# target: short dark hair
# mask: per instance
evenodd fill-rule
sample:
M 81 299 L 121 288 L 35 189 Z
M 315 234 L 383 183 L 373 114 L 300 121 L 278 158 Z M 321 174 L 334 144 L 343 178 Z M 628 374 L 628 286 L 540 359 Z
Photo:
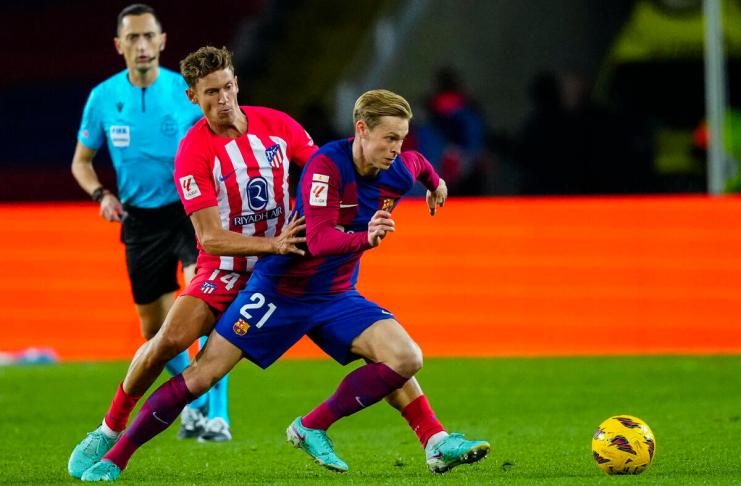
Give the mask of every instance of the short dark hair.
M 195 88 L 197 81 L 214 72 L 226 69 L 234 70 L 231 54 L 226 47 L 218 48 L 210 46 L 200 47 L 197 51 L 188 54 L 180 63 L 180 70 L 186 82 L 191 89 Z
M 124 8 L 119 14 L 117 18 L 117 33 L 119 32 L 122 25 L 123 21 L 126 16 L 137 16 L 147 14 L 151 14 L 154 18 L 157 24 L 161 30 L 162 26 L 161 23 L 154 9 L 150 6 L 145 4 L 138 3 L 136 4 L 132 4 Z

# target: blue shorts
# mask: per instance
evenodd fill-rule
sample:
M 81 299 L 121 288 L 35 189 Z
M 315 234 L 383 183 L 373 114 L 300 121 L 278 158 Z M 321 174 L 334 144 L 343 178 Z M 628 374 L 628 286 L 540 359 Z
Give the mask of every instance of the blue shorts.
M 235 300 L 216 323 L 215 330 L 223 337 L 242 350 L 246 358 L 264 369 L 271 365 L 304 335 L 308 335 L 321 349 L 343 366 L 359 357 L 350 352 L 353 340 L 378 320 L 393 318 L 391 313 L 365 298 L 355 290 L 334 295 L 291 297 L 248 287 L 240 292 Z

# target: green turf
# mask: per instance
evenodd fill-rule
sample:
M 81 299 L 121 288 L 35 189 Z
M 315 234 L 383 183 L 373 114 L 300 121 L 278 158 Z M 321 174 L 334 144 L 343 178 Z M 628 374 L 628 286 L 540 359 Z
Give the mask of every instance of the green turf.
M 347 370 L 329 361 L 284 361 L 265 372 L 243 362 L 233 374 L 230 388 L 234 441 L 223 445 L 177 441 L 175 426 L 139 450 L 118 482 L 126 484 L 375 484 L 577 484 L 741 484 L 741 385 L 741 357 L 641 357 L 633 358 L 509 359 L 473 360 L 428 360 L 419 378 L 441 420 L 450 430 L 465 432 L 469 437 L 491 440 L 494 454 L 479 464 L 460 467 L 441 477 L 428 474 L 420 445 L 399 414 L 383 403 L 337 423 L 330 431 L 339 455 L 350 464 L 350 473 L 335 475 L 314 465 L 304 453 L 285 444 L 284 430 L 291 420 L 327 396 Z M 66 475 L 66 462 L 73 445 L 98 424 L 126 364 L 119 363 L 0 368 L 0 484 L 72 484 L 77 482 Z M 647 420 L 657 437 L 656 460 L 649 470 L 637 477 L 608 477 L 598 470 L 591 457 L 590 442 L 593 431 L 604 418 L 625 412 Z

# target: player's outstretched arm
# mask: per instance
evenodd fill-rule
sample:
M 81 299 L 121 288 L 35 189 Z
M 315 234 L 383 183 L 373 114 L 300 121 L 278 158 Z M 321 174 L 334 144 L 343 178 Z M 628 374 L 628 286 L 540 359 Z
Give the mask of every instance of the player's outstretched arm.
M 426 194 L 426 200 L 430 215 L 433 216 L 436 214 L 437 205 L 442 208 L 448 196 L 447 186 L 444 180 L 440 177 L 437 189 L 433 192 L 428 190 Z
M 224 256 L 259 256 L 269 254 L 294 254 L 303 255 L 304 251 L 296 246 L 306 241 L 305 237 L 299 236 L 305 229 L 304 218 L 293 219 L 288 223 L 279 237 L 266 237 L 244 236 L 221 227 L 218 208 L 213 206 L 192 212 L 191 218 L 197 236 L 204 250 L 211 255 Z
M 380 243 L 387 233 L 395 231 L 395 223 L 391 216 L 390 212 L 382 210 L 377 210 L 368 223 L 368 241 L 371 247 L 377 247 Z

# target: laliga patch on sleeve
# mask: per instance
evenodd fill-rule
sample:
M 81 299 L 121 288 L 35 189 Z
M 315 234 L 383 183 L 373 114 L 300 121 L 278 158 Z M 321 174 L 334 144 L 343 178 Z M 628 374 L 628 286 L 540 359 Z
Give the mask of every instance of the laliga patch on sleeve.
M 330 176 L 321 174 L 315 173 L 314 172 L 312 179 L 312 181 L 324 182 L 325 183 L 329 182 L 329 177 Z
M 200 190 L 194 178 L 195 177 L 191 175 L 182 177 L 179 179 L 183 194 L 185 200 L 190 200 L 201 195 Z
M 327 206 L 327 202 L 328 184 L 323 182 L 312 182 L 310 194 L 310 200 L 309 202 L 311 206 Z

